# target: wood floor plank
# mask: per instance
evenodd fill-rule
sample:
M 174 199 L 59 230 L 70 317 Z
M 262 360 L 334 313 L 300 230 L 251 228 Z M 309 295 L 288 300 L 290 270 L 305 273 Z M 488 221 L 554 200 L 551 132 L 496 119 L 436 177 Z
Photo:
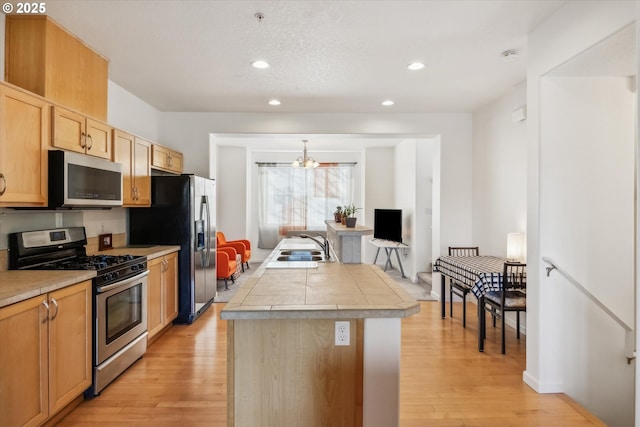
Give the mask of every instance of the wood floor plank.
M 517 341 L 514 330 L 507 330 L 507 355 L 500 354 L 500 330 L 488 325 L 485 353 L 477 352 L 477 322 L 474 316 L 468 316 L 466 329 L 461 324 L 461 303 L 454 305 L 454 318 L 441 319 L 438 302 L 421 302 L 421 313 L 402 320 L 402 341 L 400 403 L 400 427 L 502 426 L 605 426 L 598 419 L 565 395 L 557 394 L 537 394 L 521 380 L 525 368 L 526 336 Z M 215 304 L 192 325 L 177 325 L 149 347 L 147 353 L 96 398 L 85 401 L 59 423 L 60 427 L 92 426 L 99 427 L 226 427 L 227 368 L 226 359 L 227 349 L 226 322 L 219 319 L 222 304 Z M 475 305 L 469 304 L 466 313 L 475 313 Z

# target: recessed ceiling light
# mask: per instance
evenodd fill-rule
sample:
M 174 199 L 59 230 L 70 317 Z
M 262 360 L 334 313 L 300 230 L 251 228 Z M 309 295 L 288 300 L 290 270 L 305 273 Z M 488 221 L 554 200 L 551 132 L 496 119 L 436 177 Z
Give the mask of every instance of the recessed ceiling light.
M 251 65 L 255 68 L 260 69 L 265 69 L 270 67 L 269 63 L 263 60 L 257 60 L 251 63 Z
M 386 100 L 382 102 L 382 105 L 385 106 L 390 106 L 394 105 L 394 101 L 390 100 Z
M 425 66 L 425 64 L 420 62 L 414 62 L 408 65 L 408 69 L 411 70 L 415 71 L 416 70 L 420 70 L 424 68 Z
M 277 99 L 272 99 L 268 101 L 269 106 L 270 105 L 275 106 L 281 105 L 281 101 L 280 101 Z

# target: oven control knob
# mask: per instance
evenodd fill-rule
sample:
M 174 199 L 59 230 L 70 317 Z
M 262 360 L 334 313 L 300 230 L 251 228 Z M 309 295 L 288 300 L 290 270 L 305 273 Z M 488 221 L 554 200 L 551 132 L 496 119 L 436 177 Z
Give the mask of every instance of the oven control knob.
M 113 273 L 106 273 L 105 276 L 105 280 L 108 281 L 109 281 L 113 279 Z
M 137 267 L 138 270 L 144 270 L 145 268 L 144 264 L 138 264 Z

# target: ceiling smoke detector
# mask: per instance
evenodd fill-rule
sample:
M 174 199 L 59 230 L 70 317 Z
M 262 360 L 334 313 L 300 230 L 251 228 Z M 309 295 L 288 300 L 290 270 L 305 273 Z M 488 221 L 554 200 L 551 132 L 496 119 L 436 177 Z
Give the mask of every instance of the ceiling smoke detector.
M 254 15 L 258 22 L 261 23 L 264 19 L 264 14 L 260 12 L 258 12 L 254 14 Z
M 508 61 L 519 57 L 520 55 L 519 51 L 518 51 L 514 49 L 510 49 L 502 52 L 501 55 L 505 61 Z

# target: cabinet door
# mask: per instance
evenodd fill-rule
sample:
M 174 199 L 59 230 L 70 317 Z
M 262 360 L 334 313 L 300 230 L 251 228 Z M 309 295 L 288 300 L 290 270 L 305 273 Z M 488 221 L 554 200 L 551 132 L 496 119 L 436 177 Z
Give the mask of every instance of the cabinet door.
M 67 287 L 49 294 L 49 397 L 50 415 L 54 414 L 80 395 L 91 385 L 92 377 L 92 292 L 91 281 L 86 281 L 75 285 Z
M 52 146 L 58 148 L 77 152 L 81 153 L 85 153 L 87 144 L 85 124 L 85 118 L 83 115 L 55 106 L 52 108 L 53 124 L 53 129 Z
M 0 206 L 47 206 L 47 189 L 48 151 L 50 132 L 50 105 L 40 99 L 6 86 L 0 84 Z
M 168 170 L 170 165 L 170 150 L 165 147 L 156 144 L 152 144 L 152 167 L 157 168 L 164 170 Z
M 151 206 L 151 143 L 140 138 L 136 137 L 134 147 L 134 186 L 136 189 L 136 197 L 135 201 L 136 205 Z
M 162 283 L 163 269 L 163 265 L 162 258 L 156 258 L 148 261 L 148 267 L 149 273 L 147 283 L 147 318 L 148 338 L 152 338 L 156 334 L 163 328 L 163 301 L 162 297 L 163 287 Z
M 171 153 L 170 164 L 171 170 L 180 175 L 183 171 L 183 154 L 179 152 L 172 151 Z
M 165 315 L 164 324 L 166 325 L 172 322 L 178 316 L 178 289 L 177 285 L 178 281 L 177 256 L 176 252 L 165 256 L 164 288 L 165 300 Z
M 0 426 L 34 426 L 39 425 L 48 417 L 48 376 L 47 311 L 43 304 L 47 299 L 43 296 L 34 298 L 18 303 L 0 309 Z
M 87 154 L 103 158 L 108 160 L 112 160 L 112 135 L 113 129 L 107 124 L 93 120 L 94 119 L 86 118 L 87 150 Z
M 133 154 L 134 140 L 134 136 L 122 131 L 116 129 L 114 132 L 114 141 L 113 145 L 114 155 L 114 161 L 122 164 L 123 182 L 123 206 L 129 206 L 134 205 L 134 183 L 133 179 L 134 163 Z

